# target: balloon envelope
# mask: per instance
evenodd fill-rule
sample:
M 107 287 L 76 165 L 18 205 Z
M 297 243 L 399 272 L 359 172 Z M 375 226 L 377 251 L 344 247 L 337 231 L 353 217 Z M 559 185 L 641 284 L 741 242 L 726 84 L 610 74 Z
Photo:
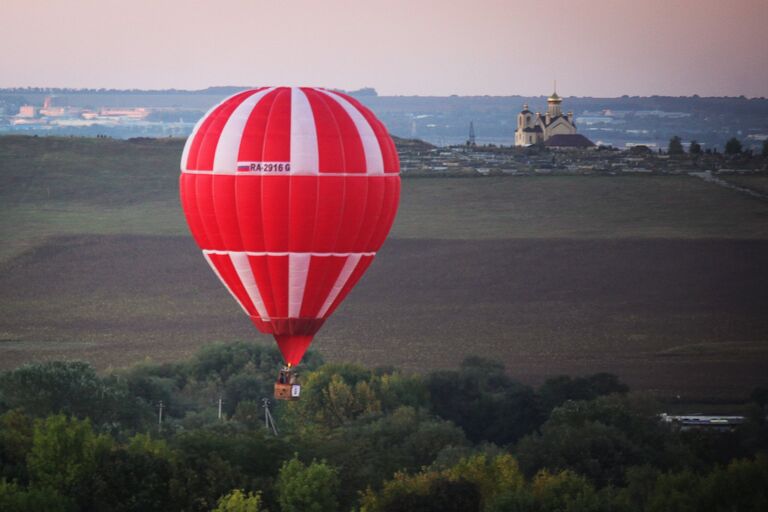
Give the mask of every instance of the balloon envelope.
M 212 269 L 260 331 L 273 334 L 288 364 L 298 364 L 315 334 L 365 272 L 389 232 L 397 210 L 400 191 L 399 162 L 395 146 L 383 124 L 369 110 L 353 98 L 338 92 L 315 88 L 266 87 L 237 93 L 210 110 L 197 124 L 186 143 L 181 160 L 180 193 L 184 213 L 193 236 Z

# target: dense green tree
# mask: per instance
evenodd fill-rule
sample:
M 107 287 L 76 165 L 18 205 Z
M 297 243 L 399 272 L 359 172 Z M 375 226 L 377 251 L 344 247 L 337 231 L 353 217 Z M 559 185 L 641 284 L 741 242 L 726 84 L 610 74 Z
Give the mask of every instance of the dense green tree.
M 768 458 L 761 456 L 753 460 L 743 459 L 734 460 L 726 466 L 717 466 L 707 474 L 697 474 L 689 470 L 684 470 L 679 472 L 657 473 L 650 469 L 645 470 L 644 483 L 637 489 L 634 510 L 663 511 L 691 511 L 708 510 L 716 512 L 728 512 L 734 510 L 755 511 L 768 509 L 768 489 L 765 484 L 768 479 Z M 630 486 L 619 494 L 626 495 Z
M 475 442 L 487 441 L 502 445 L 513 442 L 536 428 L 544 420 L 538 399 L 532 389 L 510 379 L 505 373 L 502 365 L 477 358 L 470 358 L 465 361 L 459 371 L 446 371 L 431 373 L 426 380 L 433 411 L 440 416 L 457 424 L 466 432 L 468 438 Z
M 239 471 L 217 454 L 213 453 L 187 453 L 182 450 L 174 462 L 173 473 L 170 483 L 171 500 L 179 510 L 206 512 L 217 506 L 218 498 L 235 488 L 245 487 L 245 480 Z
M 135 449 L 130 450 L 120 448 L 97 453 L 93 475 L 86 483 L 93 510 L 108 512 L 148 512 L 155 511 L 160 512 L 172 509 L 173 502 L 171 498 L 170 485 L 173 470 L 171 461 L 154 453 Z
M 76 509 L 74 502 L 66 497 L 49 488 L 44 487 L 40 488 L 24 488 L 14 483 L 10 483 L 3 479 L 0 479 L 0 509 L 4 512 L 74 512 Z
M 424 510 L 439 512 L 480 512 L 481 508 L 481 498 L 480 493 L 475 484 L 464 479 L 460 478 L 453 480 L 442 478 L 434 481 L 430 486 L 426 496 L 428 505 Z M 398 509 L 386 508 L 385 510 L 393 512 Z M 399 509 L 404 512 L 409 509 Z
M 212 512 L 266 512 L 262 507 L 263 504 L 260 493 L 245 492 L 239 489 L 237 489 L 221 497 L 218 501 L 217 507 Z
M 327 364 L 310 373 L 303 380 L 302 400 L 290 404 L 289 415 L 295 418 L 293 422 L 318 424 L 327 428 L 335 428 L 350 422 L 363 415 L 392 411 L 399 406 L 426 407 L 427 397 L 426 389 L 418 377 L 407 377 L 398 373 L 374 372 L 357 365 L 347 364 Z
M 46 487 L 68 496 L 76 496 L 84 481 L 94 473 L 97 453 L 111 449 L 112 442 L 109 438 L 96 435 L 93 431 L 89 420 L 80 420 L 62 415 L 56 415 L 43 420 L 36 420 L 34 428 L 32 446 L 28 456 L 28 466 L 31 481 L 35 486 Z
M 516 451 L 522 467 L 528 474 L 533 473 L 542 468 L 550 468 L 556 470 L 570 469 L 586 476 L 600 485 L 618 483 L 622 481 L 626 467 L 643 462 L 641 447 L 633 443 L 620 429 L 598 422 L 589 421 L 578 426 L 546 424 L 541 428 L 541 433 L 526 437 L 518 444 Z
M 361 498 L 361 510 L 368 512 L 411 510 L 436 511 L 441 510 L 488 510 L 499 500 L 509 495 L 525 492 L 525 482 L 515 460 L 507 453 L 491 457 L 481 453 L 460 460 L 457 464 L 445 469 L 423 469 L 417 473 L 397 472 L 392 479 L 386 480 L 380 490 L 376 491 L 369 487 Z
M 582 476 L 566 470 L 558 473 L 551 473 L 543 471 L 538 473 L 531 484 L 531 493 L 536 503 L 536 509 L 542 512 L 598 512 L 606 508 L 592 485 Z
M 700 144 L 695 140 L 692 140 L 689 147 L 689 153 L 692 155 L 700 155 L 702 152 L 702 148 Z
M 635 511 L 641 512 L 647 510 L 648 506 L 648 501 L 653 492 L 660 473 L 659 470 L 648 464 L 640 466 L 636 466 L 628 468 L 625 474 L 625 486 L 619 490 L 616 499 L 616 503 L 620 510 Z
M 617 376 L 607 373 L 599 373 L 584 377 L 559 376 L 547 379 L 538 391 L 544 409 L 548 412 L 569 400 L 591 400 L 600 396 L 616 393 L 626 393 L 629 388 L 618 380 Z
M 701 497 L 700 478 L 688 469 L 678 473 L 660 474 L 655 483 L 652 493 L 649 497 L 646 510 L 650 512 L 697 512 L 701 510 L 707 510 L 700 501 Z
M 268 491 L 289 449 L 285 441 L 280 438 L 268 437 L 263 430 L 242 432 L 233 425 L 226 425 L 221 427 L 203 429 L 184 433 L 176 436 L 171 446 L 176 454 L 173 458 L 174 466 L 171 482 L 171 490 L 173 498 L 180 508 L 187 510 L 209 510 L 216 506 L 218 498 L 235 489 Z
M 503 496 L 521 493 L 525 487 L 525 480 L 516 460 L 509 453 L 503 453 L 494 457 L 490 457 L 486 455 L 476 455 L 463 459 L 443 473 L 453 480 L 465 480 L 474 484 L 480 494 L 481 504 L 486 508 Z
M 203 347 L 193 358 L 189 365 L 190 375 L 198 381 L 203 382 L 213 377 L 224 383 L 231 377 L 247 369 L 251 371 L 269 378 L 274 381 L 277 370 L 282 363 L 282 356 L 276 346 L 252 343 L 239 342 L 230 344 L 217 343 Z M 311 370 L 320 365 L 321 359 L 319 355 L 311 351 L 303 358 L 302 367 L 306 370 Z
M 164 412 L 167 418 L 176 417 L 182 417 L 188 409 L 193 405 L 180 399 L 180 393 L 186 382 L 182 374 L 171 373 L 169 366 L 154 367 L 147 365 L 140 365 L 125 374 L 124 381 L 131 395 L 139 399 L 148 413 L 144 419 L 146 425 L 154 419 L 152 412 L 159 402 L 164 402 Z
M 668 146 L 668 155 L 680 155 L 684 153 L 684 150 L 682 145 L 682 141 L 680 137 L 675 135 L 670 140 Z
M 487 512 L 570 510 L 767 510 L 768 462 L 755 454 L 768 449 L 768 426 L 765 419 L 768 391 L 755 390 L 745 424 L 731 432 L 675 432 L 658 422 L 659 405 L 639 395 L 626 394 L 626 387 L 612 374 L 548 379 L 536 392 L 509 379 L 501 364 L 471 357 L 455 372 L 436 372 L 425 377 L 404 375 L 391 368 L 368 369 L 355 365 L 334 364 L 305 370 L 302 401 L 274 404 L 281 437 L 269 436 L 263 428 L 263 410 L 256 398 L 269 393 L 278 359 L 265 347 L 237 344 L 212 346 L 190 363 L 145 364 L 104 377 L 82 363 L 31 365 L 0 374 L 0 391 L 6 408 L 0 416 L 0 510 L 183 510 L 187 511 L 230 510 L 348 510 L 360 505 L 364 511 L 483 510 Z M 158 399 L 167 404 L 167 426 L 159 435 L 150 423 Z M 223 393 L 234 420 L 217 421 L 214 399 Z M 510 442 L 527 433 L 513 448 L 516 458 L 509 454 Z M 152 434 L 134 434 L 141 426 Z M 294 449 L 299 455 L 286 462 Z
M 768 456 L 762 455 L 753 460 L 745 459 L 737 459 L 732 461 L 726 466 L 717 467 L 701 479 L 700 486 L 701 496 L 700 503 L 709 509 L 724 512 L 732 510 L 768 510 Z
M 476 484 L 462 478 L 453 478 L 443 472 L 425 471 L 414 475 L 401 472 L 395 474 L 394 478 L 386 482 L 380 492 L 375 492 L 369 488 L 363 495 L 361 499 L 361 512 L 441 512 L 448 511 L 465 512 L 480 511 L 482 504 L 481 494 Z
M 526 437 L 517 446 L 515 450 L 524 471 L 530 475 L 544 468 L 552 470 L 571 470 L 588 477 L 599 486 L 623 483 L 625 470 L 629 467 L 649 463 L 661 468 L 677 467 L 697 461 L 691 451 L 680 443 L 679 439 L 658 422 L 653 413 L 654 404 L 639 397 L 609 395 L 590 401 L 568 402 L 554 410 L 539 432 Z
M 6 479 L 24 483 L 28 482 L 27 464 L 26 459 L 32 446 L 33 428 L 33 420 L 18 410 L 11 410 L 0 416 L 0 479 Z
M 113 378 L 100 378 L 88 363 L 55 361 L 44 363 L 24 365 L 15 370 L 0 374 L 0 392 L 9 407 L 19 408 L 36 418 L 61 413 L 82 418 L 90 418 L 95 424 L 114 423 L 130 426 L 137 426 L 145 416 L 147 412 L 128 391 L 126 387 Z
M 259 428 L 264 426 L 264 415 L 265 415 L 263 407 L 260 403 L 253 401 L 242 401 L 238 403 L 234 416 L 234 419 L 247 427 L 252 429 Z
M 336 512 L 338 508 L 337 494 L 340 484 L 336 469 L 324 462 L 313 461 L 307 466 L 296 457 L 283 464 L 280 470 L 276 486 L 281 512 Z
M 343 506 L 351 505 L 358 490 L 377 485 L 400 470 L 415 471 L 432 463 L 440 452 L 447 447 L 466 446 L 467 442 L 462 430 L 447 421 L 436 419 L 422 410 L 417 410 L 411 407 L 403 407 L 388 415 L 378 415 L 362 417 L 337 429 L 331 433 L 316 432 L 302 440 L 308 445 L 305 451 L 315 457 L 324 459 L 340 469 L 340 478 L 345 484 L 339 497 Z
M 726 155 L 736 155 L 742 153 L 742 144 L 737 138 L 733 137 L 726 142 L 725 149 L 724 151 Z
M 563 471 L 555 473 L 540 471 L 533 479 L 528 487 L 524 489 L 519 489 L 502 495 L 485 510 L 489 512 L 596 512 L 622 510 L 615 505 L 613 492 L 609 489 L 602 492 L 597 492 L 587 479 L 571 471 Z
M 252 374 L 239 374 L 231 377 L 226 383 L 224 389 L 224 410 L 229 415 L 234 414 L 238 406 L 242 402 L 248 402 L 259 403 L 263 397 L 272 397 L 274 382 L 272 379 L 268 380 Z

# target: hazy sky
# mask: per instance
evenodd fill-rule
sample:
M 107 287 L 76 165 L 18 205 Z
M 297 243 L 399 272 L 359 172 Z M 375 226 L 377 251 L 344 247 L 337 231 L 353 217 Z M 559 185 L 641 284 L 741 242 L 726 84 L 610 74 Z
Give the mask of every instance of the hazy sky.
M 372 85 L 382 94 L 458 95 L 548 94 L 556 77 L 559 91 L 565 96 L 674 95 L 729 95 L 768 96 L 768 0 L 465 0 L 392 0 L 388 1 L 300 0 L 2 0 L 0 11 L 0 87 L 37 86 L 132 88 L 203 88 L 213 85 L 313 85 L 351 89 Z

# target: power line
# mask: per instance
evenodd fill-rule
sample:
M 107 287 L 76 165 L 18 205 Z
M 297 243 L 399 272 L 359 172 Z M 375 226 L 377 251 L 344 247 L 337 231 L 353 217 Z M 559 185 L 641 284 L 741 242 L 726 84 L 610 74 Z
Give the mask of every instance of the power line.
M 268 398 L 263 398 L 262 401 L 265 412 L 265 428 L 273 433 L 273 435 L 278 436 L 279 433 L 272 415 L 269 408 L 270 402 Z

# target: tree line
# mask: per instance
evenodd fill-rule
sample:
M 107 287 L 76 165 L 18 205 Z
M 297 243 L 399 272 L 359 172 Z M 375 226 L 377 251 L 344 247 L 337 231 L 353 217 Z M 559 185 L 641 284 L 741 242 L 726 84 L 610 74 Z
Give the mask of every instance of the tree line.
M 465 360 L 459 369 L 416 375 L 385 367 L 371 369 L 351 364 L 326 364 L 311 352 L 302 366 L 302 400 L 271 405 L 280 434 L 276 437 L 265 429 L 262 398 L 270 396 L 280 356 L 276 349 L 256 344 L 237 343 L 208 345 L 188 361 L 163 364 L 146 363 L 100 375 L 88 363 L 60 361 L 26 365 L 0 374 L 0 511 L 96 511 L 270 511 L 274 512 L 358 510 L 367 512 L 426 511 L 529 511 L 768 510 L 768 428 L 765 421 L 766 389 L 753 392 L 748 421 L 730 433 L 678 432 L 657 420 L 663 407 L 651 397 L 630 391 L 616 376 L 603 373 L 580 377 L 557 376 L 534 388 L 513 380 L 499 363 L 475 357 Z M 160 402 L 165 417 L 159 422 Z
M 724 154 L 732 157 L 746 153 L 746 156 L 751 157 L 753 152 L 748 149 L 745 153 L 741 142 L 737 137 L 732 137 L 726 141 L 724 148 Z M 673 136 L 668 143 L 667 153 L 670 155 L 684 155 L 685 151 L 682 139 L 678 136 Z M 693 156 L 697 156 L 703 154 L 708 154 L 717 153 L 717 149 L 708 149 L 703 151 L 700 143 L 695 140 L 690 140 L 688 153 Z M 768 158 L 768 138 L 762 142 L 762 148 L 760 154 L 763 158 Z

